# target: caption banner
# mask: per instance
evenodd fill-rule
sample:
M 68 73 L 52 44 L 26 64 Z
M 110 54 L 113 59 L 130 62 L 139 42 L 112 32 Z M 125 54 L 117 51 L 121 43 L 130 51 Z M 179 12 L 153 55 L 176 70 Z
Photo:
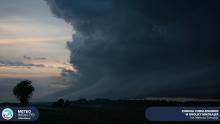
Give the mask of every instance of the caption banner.
M 219 113 L 220 109 L 220 107 L 149 107 L 148 109 L 147 107 L 145 114 L 146 118 L 150 121 L 220 121 Z

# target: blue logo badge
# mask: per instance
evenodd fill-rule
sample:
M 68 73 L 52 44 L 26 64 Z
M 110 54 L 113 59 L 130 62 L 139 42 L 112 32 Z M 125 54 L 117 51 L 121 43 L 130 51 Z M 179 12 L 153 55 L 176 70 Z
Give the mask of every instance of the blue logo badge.
M 3 109 L 2 114 L 3 119 L 8 120 L 12 119 L 14 114 L 12 109 L 8 108 L 4 108 L 6 109 Z

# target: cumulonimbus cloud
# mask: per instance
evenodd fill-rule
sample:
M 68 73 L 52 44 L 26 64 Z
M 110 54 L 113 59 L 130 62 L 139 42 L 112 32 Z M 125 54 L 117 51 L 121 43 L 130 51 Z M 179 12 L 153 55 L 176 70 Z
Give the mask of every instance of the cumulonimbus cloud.
M 52 11 L 57 17 L 62 19 L 71 24 L 76 32 L 73 36 L 72 41 L 67 44 L 71 54 L 70 58 L 73 65 L 78 69 L 78 73 L 73 73 L 69 75 L 71 84 L 70 88 L 62 92 L 58 93 L 58 95 L 70 98 L 86 97 L 91 98 L 101 97 L 114 98 L 142 98 L 150 96 L 161 97 L 187 97 L 216 98 L 220 97 L 218 93 L 220 85 L 219 84 L 220 77 L 218 75 L 220 67 L 219 64 L 219 55 L 220 51 L 219 47 L 220 19 L 219 1 L 200 0 L 180 0 L 176 1 L 168 0 L 95 0 L 46 0 Z

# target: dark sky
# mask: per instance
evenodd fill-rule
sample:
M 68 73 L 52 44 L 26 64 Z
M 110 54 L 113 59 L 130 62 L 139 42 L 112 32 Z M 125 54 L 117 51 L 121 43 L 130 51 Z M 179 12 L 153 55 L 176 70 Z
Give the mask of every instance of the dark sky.
M 220 52 L 219 46 L 220 36 L 220 3 L 216 0 L 122 0 L 46 0 L 55 16 L 64 20 L 71 25 L 76 32 L 73 36 L 72 41 L 67 44 L 71 54 L 71 63 L 77 68 L 77 72 L 70 72 L 66 75 L 69 79 L 69 88 L 54 95 L 72 99 L 81 97 L 92 98 L 102 97 L 107 98 L 135 98 L 158 97 L 179 97 L 202 98 L 220 98 L 219 89 L 220 91 L 220 60 L 219 56 Z

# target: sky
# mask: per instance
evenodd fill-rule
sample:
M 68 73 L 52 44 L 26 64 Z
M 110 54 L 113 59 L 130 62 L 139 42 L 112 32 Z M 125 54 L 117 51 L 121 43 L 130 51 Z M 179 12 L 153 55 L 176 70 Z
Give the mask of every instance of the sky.
M 220 63 L 219 35 L 220 31 L 220 3 L 216 0 L 211 1 L 207 0 L 141 0 L 66 0 L 0 0 L 0 88 L 1 99 L 6 101 L 15 100 L 11 92 L 14 85 L 22 79 L 31 79 L 36 89 L 33 97 L 33 101 L 48 101 L 60 98 L 71 99 L 87 98 L 90 99 L 99 98 L 122 99 L 141 99 L 149 97 L 197 98 L 214 99 L 219 99 L 220 77 L 219 75 Z
M 78 71 L 68 76 L 70 84 L 69 88 L 54 94 L 54 96 L 61 96 L 65 98 L 98 98 L 125 99 L 140 99 L 150 97 L 168 97 L 216 99 L 220 98 L 219 89 L 220 91 L 220 75 L 219 77 L 220 61 L 219 57 L 220 51 L 219 47 L 220 36 L 220 7 L 219 9 L 220 2 L 217 0 L 177 0 L 110 0 L 66 0 L 62 1 L 58 0 L 46 0 L 52 11 L 57 17 L 62 19 L 71 24 L 75 31 L 72 41 L 67 44 L 70 51 L 70 61 Z
M 69 62 L 69 52 L 66 47 L 66 42 L 71 39 L 73 31 L 71 26 L 60 19 L 55 18 L 44 0 L 0 0 L 0 95 L 0 101 L 14 101 L 16 100 L 12 93 L 12 90 L 16 83 L 24 79 L 32 80 L 36 90 L 33 97 L 33 100 L 36 100 L 45 95 L 55 92 L 64 88 L 65 80 L 62 76 L 62 71 L 66 69 L 67 70 L 73 70 L 72 66 Z

